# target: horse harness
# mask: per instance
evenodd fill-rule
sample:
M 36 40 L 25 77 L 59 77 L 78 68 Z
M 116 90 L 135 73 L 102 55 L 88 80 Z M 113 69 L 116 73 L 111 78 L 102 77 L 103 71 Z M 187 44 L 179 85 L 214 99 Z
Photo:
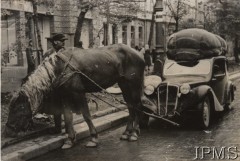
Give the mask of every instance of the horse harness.
M 105 89 L 98 84 L 93 80 L 81 71 L 72 63 L 71 62 L 72 56 L 73 58 L 73 53 L 71 54 L 69 60 L 68 57 L 63 54 L 60 52 L 59 52 L 55 55 L 58 57 L 64 62 L 65 62 L 64 69 L 61 75 L 62 78 L 66 77 L 65 78 L 65 79 L 59 83 L 57 87 L 61 86 L 62 85 L 70 79 L 71 79 L 73 75 L 78 74 L 82 75 L 99 88 L 106 94 L 111 96 L 111 97 L 117 101 L 122 104 L 127 105 L 126 103 L 118 99 L 110 93 L 105 90 L 107 89 Z M 133 107 L 136 110 L 141 113 L 143 113 L 154 118 L 161 119 L 176 126 L 179 126 L 179 124 L 175 122 L 160 116 L 155 115 L 151 113 L 146 112 L 137 108 Z M 96 97 L 102 101 L 113 107 L 118 108 L 110 103 L 99 98 L 96 95 L 92 94 L 95 98 Z M 70 67 L 71 70 L 73 70 L 73 72 L 66 74 L 65 70 L 66 72 L 67 67 Z
M 81 71 L 72 63 L 71 62 L 72 56 L 73 58 L 73 52 L 70 56 L 70 58 L 69 58 L 60 52 L 59 52 L 55 55 L 58 57 L 64 62 L 65 62 L 64 68 L 63 72 L 62 72 L 60 77 L 64 79 L 58 83 L 56 84 L 58 85 L 54 87 L 59 87 L 61 86 L 70 79 L 76 74 L 79 74 L 85 77 L 86 78 L 100 89 L 105 93 L 109 95 L 117 101 L 122 104 L 125 104 L 126 106 L 126 103 L 120 100 L 119 100 L 111 94 L 108 92 L 102 87 L 89 77 Z M 112 106 L 117 108 L 117 107 L 99 98 L 96 95 L 92 94 L 95 98 L 96 97 L 102 101 Z M 67 67 L 69 67 L 72 71 L 71 73 L 67 74 L 66 71 Z

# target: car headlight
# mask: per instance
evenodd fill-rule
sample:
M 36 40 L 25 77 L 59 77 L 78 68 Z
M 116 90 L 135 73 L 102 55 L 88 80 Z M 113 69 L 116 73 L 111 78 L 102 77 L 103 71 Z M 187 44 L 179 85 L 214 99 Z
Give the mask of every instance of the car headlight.
M 190 85 L 186 83 L 184 83 L 180 88 L 180 92 L 183 94 L 188 94 L 190 91 Z
M 150 95 L 153 94 L 155 89 L 154 88 L 152 85 L 149 85 L 144 88 L 144 92 L 146 95 Z

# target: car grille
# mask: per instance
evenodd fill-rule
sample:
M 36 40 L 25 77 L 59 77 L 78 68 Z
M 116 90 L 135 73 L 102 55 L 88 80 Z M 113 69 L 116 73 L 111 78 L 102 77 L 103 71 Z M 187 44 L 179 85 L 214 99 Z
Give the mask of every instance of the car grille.
M 178 95 L 179 87 L 177 86 L 172 85 L 165 83 L 164 83 L 160 85 L 158 89 L 158 103 L 159 101 L 158 110 L 158 114 L 162 116 L 168 116 L 170 117 L 175 115 L 176 113 L 177 104 L 178 100 Z

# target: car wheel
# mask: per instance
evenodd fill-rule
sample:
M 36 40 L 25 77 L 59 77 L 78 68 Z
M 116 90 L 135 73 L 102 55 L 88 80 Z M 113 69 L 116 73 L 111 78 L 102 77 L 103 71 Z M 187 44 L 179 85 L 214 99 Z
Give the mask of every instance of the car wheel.
M 149 116 L 143 113 L 140 114 L 139 125 L 141 129 L 145 129 L 148 128 L 149 118 Z
M 206 129 L 210 126 L 211 118 L 211 108 L 210 104 L 209 97 L 206 97 L 203 102 L 202 104 L 202 108 L 201 109 L 199 118 L 200 128 L 202 129 Z

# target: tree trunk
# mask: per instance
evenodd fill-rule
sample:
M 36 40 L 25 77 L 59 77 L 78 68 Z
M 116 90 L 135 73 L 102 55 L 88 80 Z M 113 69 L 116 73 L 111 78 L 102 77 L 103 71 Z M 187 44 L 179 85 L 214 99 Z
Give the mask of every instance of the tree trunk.
M 34 30 L 36 34 L 37 35 L 34 35 L 36 39 L 36 43 L 37 57 L 37 64 L 35 65 L 39 65 L 40 64 L 40 60 L 43 55 L 43 51 L 41 41 L 41 37 L 39 28 L 38 23 L 38 15 L 37 8 L 37 4 L 36 0 L 34 0 L 32 1 L 33 7 L 33 16 L 34 26 Z
M 81 46 L 79 42 L 81 37 L 81 33 L 84 20 L 85 14 L 88 12 L 86 11 L 81 11 L 78 17 L 77 27 L 76 28 L 74 38 L 74 47 L 79 47 Z
M 180 20 L 176 19 L 175 30 L 175 32 L 177 32 L 179 27 L 179 21 Z
M 153 34 L 155 19 L 154 21 L 155 15 L 155 5 L 156 5 L 155 3 L 153 10 L 151 22 L 150 30 L 148 42 L 149 48 L 151 48 L 153 36 Z

